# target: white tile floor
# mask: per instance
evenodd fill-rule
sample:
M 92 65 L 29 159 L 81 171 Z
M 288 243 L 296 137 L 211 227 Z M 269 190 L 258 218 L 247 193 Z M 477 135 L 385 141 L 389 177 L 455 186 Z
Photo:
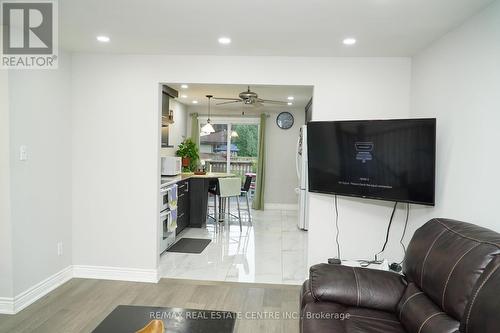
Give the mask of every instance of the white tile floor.
M 248 222 L 246 213 L 242 208 L 243 231 L 240 232 L 238 221 L 233 219 L 228 231 L 227 225 L 216 233 L 213 224 L 208 224 L 207 229 L 187 228 L 177 237 L 206 238 L 213 240 L 201 254 L 190 254 L 166 252 L 160 258 L 160 273 L 161 277 L 224 281 L 290 284 L 301 284 L 307 277 L 307 232 L 297 229 L 297 212 L 276 210 L 268 211 L 252 211 L 252 227 Z

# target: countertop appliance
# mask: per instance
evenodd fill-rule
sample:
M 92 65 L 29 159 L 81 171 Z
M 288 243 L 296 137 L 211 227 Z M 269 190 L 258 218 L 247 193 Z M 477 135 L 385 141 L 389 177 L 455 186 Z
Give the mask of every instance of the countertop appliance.
M 160 197 L 159 240 L 160 247 L 159 248 L 159 253 L 162 253 L 175 243 L 176 238 L 177 218 L 177 209 L 178 187 L 176 183 L 172 185 L 163 187 L 160 190 Z
M 182 171 L 182 162 L 180 157 L 174 157 L 170 156 L 168 157 L 162 157 L 161 160 L 161 175 L 164 176 L 172 176 L 179 175 Z
M 300 133 L 298 138 L 296 152 L 296 169 L 299 182 L 296 191 L 299 196 L 298 229 L 308 230 L 308 164 L 307 141 L 307 125 L 303 125 L 300 129 Z

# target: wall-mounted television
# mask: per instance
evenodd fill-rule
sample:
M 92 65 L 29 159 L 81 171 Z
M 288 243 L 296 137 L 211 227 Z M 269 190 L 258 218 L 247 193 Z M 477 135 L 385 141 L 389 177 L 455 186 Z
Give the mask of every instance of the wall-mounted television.
M 396 119 L 392 120 L 363 120 L 353 121 L 309 122 L 307 126 L 308 166 L 308 186 L 310 192 L 324 193 L 427 205 L 435 205 L 435 170 L 436 148 L 436 119 Z

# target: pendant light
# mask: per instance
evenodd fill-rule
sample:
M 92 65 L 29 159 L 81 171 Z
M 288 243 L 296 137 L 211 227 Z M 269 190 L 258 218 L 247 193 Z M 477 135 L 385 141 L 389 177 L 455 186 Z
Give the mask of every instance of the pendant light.
M 214 133 L 215 131 L 214 127 L 211 125 L 210 114 L 210 102 L 213 95 L 206 95 L 206 96 L 208 99 L 208 115 L 207 124 L 206 124 L 201 128 L 201 132 L 211 134 L 209 133 Z

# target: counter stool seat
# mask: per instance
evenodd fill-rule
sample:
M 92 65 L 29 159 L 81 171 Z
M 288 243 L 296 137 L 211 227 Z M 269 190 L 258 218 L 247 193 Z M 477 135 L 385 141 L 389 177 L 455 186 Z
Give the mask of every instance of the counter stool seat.
M 237 218 L 238 218 L 240 226 L 240 231 L 242 231 L 242 225 L 240 209 L 239 201 L 239 197 L 241 194 L 241 179 L 237 177 L 229 177 L 225 178 L 218 178 L 218 191 L 219 199 L 223 200 L 227 198 L 228 202 L 227 206 L 229 211 L 227 213 L 228 217 L 232 216 L 237 217 L 230 213 L 230 198 L 236 198 L 237 202 L 238 214 Z M 222 222 L 226 213 L 222 208 L 221 210 L 222 216 Z M 223 206 L 221 203 L 219 206 Z M 218 221 L 221 221 L 220 217 Z

